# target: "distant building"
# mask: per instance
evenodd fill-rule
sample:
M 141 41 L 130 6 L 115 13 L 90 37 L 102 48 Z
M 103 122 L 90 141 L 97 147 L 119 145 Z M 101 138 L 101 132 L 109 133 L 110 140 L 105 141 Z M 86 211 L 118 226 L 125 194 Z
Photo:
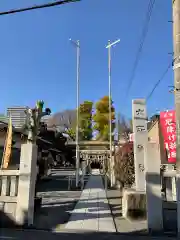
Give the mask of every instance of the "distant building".
M 29 107 L 15 106 L 13 107 L 7 108 L 7 116 L 9 117 L 11 116 L 13 126 L 18 129 L 22 128 L 26 123 L 27 121 L 27 116 L 25 112 L 26 111 L 27 111 Z
M 43 116 L 41 119 L 41 123 L 42 122 L 46 124 L 49 125 L 49 120 L 53 117 L 50 115 L 45 115 L 47 116 Z

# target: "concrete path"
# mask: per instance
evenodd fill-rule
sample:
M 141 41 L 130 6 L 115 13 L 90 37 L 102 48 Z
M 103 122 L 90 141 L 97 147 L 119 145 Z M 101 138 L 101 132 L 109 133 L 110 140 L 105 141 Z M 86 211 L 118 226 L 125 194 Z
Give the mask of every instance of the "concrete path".
M 68 223 L 66 224 L 65 228 L 69 230 L 89 231 L 108 232 L 116 232 L 115 226 L 114 223 L 109 206 L 101 176 L 99 175 L 99 171 L 95 170 L 97 171 L 93 171 L 92 176 L 90 176 L 89 180 L 85 187 L 85 188 L 82 193 L 80 199 L 76 205 L 75 209 L 73 211 Z
M 49 175 L 49 180 L 41 182 L 38 187 L 38 191 L 37 196 L 42 198 L 42 203 L 41 208 L 36 211 L 34 219 L 34 227 L 37 229 L 53 231 L 58 231 L 64 228 L 69 219 L 71 210 L 73 210 L 81 195 L 81 191 L 73 191 L 73 189 L 68 189 L 68 180 L 69 176 L 73 176 L 75 172 L 73 170 L 65 169 L 53 169 L 50 176 Z M 73 183 L 75 187 L 75 180 L 74 178 Z
M 70 233 L 71 232 L 63 233 L 54 233 L 45 231 L 29 230 L 23 230 L 1 229 L 0 234 L 0 240 L 41 240 L 39 239 L 48 240 L 61 240 L 59 239 L 68 240 L 85 240 L 83 239 L 90 240 L 135 240 L 133 239 L 140 240 L 175 240 L 180 239 L 176 237 L 164 236 L 159 236 L 155 237 L 151 236 L 143 236 L 123 234 L 111 233 L 92 232 Z

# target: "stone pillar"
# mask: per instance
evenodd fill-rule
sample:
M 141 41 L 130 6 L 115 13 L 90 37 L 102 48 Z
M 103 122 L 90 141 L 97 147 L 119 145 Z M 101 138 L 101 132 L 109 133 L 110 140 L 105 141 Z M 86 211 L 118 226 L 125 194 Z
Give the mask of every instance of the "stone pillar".
M 176 176 L 172 177 L 171 176 L 171 181 L 170 186 L 172 197 L 172 201 L 177 201 L 176 186 Z M 171 172 L 174 172 L 176 168 L 177 167 L 173 164 L 174 165 L 168 164 L 168 168 L 169 168 Z
M 146 148 L 145 149 L 145 159 L 146 179 L 146 187 L 147 207 L 147 216 L 148 228 L 150 232 L 161 231 L 163 230 L 163 203 L 161 193 L 161 181 L 160 168 L 161 164 L 160 153 L 160 148 L 159 144 L 155 143 L 148 143 Z
M 114 157 L 113 155 L 111 161 L 112 161 L 111 164 L 112 164 L 111 168 L 112 166 L 111 171 L 111 187 L 115 186 L 116 181 L 115 176 L 114 166 L 115 167 Z
M 176 177 L 172 177 L 172 199 L 173 201 L 177 201 L 176 187 Z
M 177 225 L 178 237 L 180 237 L 180 174 L 177 170 L 176 177 L 176 181 L 177 195 Z
M 36 145 L 29 142 L 30 143 L 22 144 L 21 148 L 20 165 L 20 171 L 19 182 L 18 191 L 17 202 L 16 215 L 16 219 L 17 223 L 22 225 L 24 224 L 31 225 L 33 224 L 34 214 L 34 208 L 35 188 L 37 172 L 37 147 Z
M 176 177 L 171 175 L 171 173 L 175 172 L 175 168 L 174 164 L 172 165 L 173 164 L 169 164 L 167 165 L 166 166 L 166 171 L 169 172 L 169 176 L 165 176 L 164 178 L 166 193 L 166 200 L 169 201 L 175 201 L 177 200 L 176 195 Z
M 146 145 L 148 141 L 147 126 L 147 120 L 146 103 L 144 99 L 137 99 L 132 101 L 132 109 L 133 123 L 134 143 L 134 154 L 135 174 L 135 186 L 137 191 L 145 191 L 145 180 L 144 161 L 144 150 Z
M 165 177 L 165 181 L 166 193 L 166 200 L 169 201 L 173 201 L 173 196 L 172 189 L 173 191 L 172 186 L 172 178 L 170 177 Z

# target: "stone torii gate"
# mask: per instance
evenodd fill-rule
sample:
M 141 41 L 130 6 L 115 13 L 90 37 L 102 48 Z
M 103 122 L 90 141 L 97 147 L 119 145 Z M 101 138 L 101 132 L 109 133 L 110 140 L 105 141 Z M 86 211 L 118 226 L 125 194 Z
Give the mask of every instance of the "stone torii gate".
M 81 181 L 83 181 L 84 175 L 86 174 L 87 170 L 87 169 L 91 169 L 92 163 L 98 163 L 101 165 L 101 169 L 102 175 L 108 176 L 112 181 L 113 169 L 114 165 L 113 164 L 114 160 L 113 162 L 114 157 L 112 152 L 112 161 L 110 161 L 110 157 L 109 142 L 107 141 L 99 141 L 93 140 L 91 141 L 80 141 L 79 144 L 79 155 L 82 161 L 81 160 L 81 165 L 80 167 L 82 171 L 82 176 Z M 67 144 L 73 146 L 75 146 L 76 143 L 74 142 L 70 143 Z M 84 183 L 81 183 L 81 184 L 82 185 Z
M 79 144 L 80 148 L 80 152 L 79 153 L 83 163 L 87 166 L 85 167 L 90 167 L 92 163 L 100 163 L 105 171 L 105 166 L 109 167 L 108 166 L 110 154 L 109 147 L 109 142 L 107 141 L 97 141 L 93 140 L 95 141 L 81 141 Z
M 108 176 L 111 180 L 111 175 L 113 171 L 112 165 L 110 159 L 110 153 L 109 146 L 109 142 L 97 141 L 83 141 L 85 142 L 80 142 L 80 152 L 79 152 L 81 160 L 82 160 L 81 165 L 82 174 L 81 181 L 81 187 L 85 186 L 84 185 L 84 177 L 88 169 L 88 173 L 90 173 L 92 168 L 93 163 L 98 164 L 99 164 L 100 170 L 101 170 L 101 174 L 104 175 L 105 179 L 105 188 L 107 189 Z
M 94 163 L 97 163 L 101 166 L 104 174 L 106 171 L 106 167 L 107 169 L 110 158 L 110 154 L 109 150 L 90 150 L 86 149 L 88 150 L 80 150 L 80 158 L 82 159 L 82 163 L 83 161 L 85 162 L 87 167 L 92 167 L 90 166 Z

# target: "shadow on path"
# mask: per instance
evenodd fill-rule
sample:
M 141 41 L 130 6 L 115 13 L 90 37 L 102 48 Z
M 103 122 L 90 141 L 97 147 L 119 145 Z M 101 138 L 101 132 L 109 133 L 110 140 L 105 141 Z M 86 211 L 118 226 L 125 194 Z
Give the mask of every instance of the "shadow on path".
M 32 230 L 28 229 L 24 230 L 16 229 L 1 229 L 1 232 L 0 239 L 12 239 L 25 240 L 23 239 L 30 240 L 40 240 L 38 239 L 50 240 L 48 239 L 55 240 L 63 239 L 72 240 L 85 240 L 83 239 L 90 240 L 92 239 L 97 240 L 95 239 L 102 240 L 108 239 L 113 240 L 125 240 L 123 239 L 129 240 L 133 240 L 135 236 L 137 240 L 174 240 L 178 238 L 176 236 L 166 235 L 151 235 L 151 236 L 141 232 L 137 231 L 132 232 L 128 233 L 120 233 L 122 234 L 117 233 L 97 232 L 81 232 L 77 233 L 73 232 L 63 232 L 53 233 L 49 231 Z

